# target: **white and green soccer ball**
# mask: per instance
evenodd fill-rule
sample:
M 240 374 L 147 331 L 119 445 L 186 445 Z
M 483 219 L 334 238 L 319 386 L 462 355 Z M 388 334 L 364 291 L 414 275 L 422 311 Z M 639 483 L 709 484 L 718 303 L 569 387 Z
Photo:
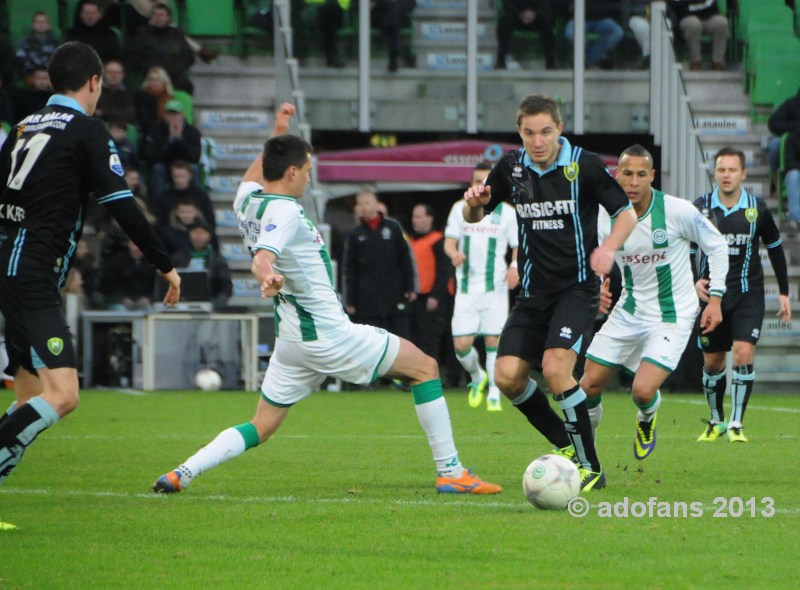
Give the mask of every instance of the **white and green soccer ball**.
M 580 492 L 580 477 L 578 469 L 573 462 L 562 456 L 553 454 L 546 454 L 534 460 L 526 469 L 522 479 L 523 490 L 528 500 L 536 507 L 542 509 L 565 509 L 571 499 L 577 496 Z

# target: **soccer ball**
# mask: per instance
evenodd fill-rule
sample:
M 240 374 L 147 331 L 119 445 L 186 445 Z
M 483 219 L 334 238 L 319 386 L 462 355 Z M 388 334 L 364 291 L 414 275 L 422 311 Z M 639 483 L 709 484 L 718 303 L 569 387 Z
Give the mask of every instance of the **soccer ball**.
M 580 493 L 580 477 L 578 469 L 573 462 L 562 456 L 553 454 L 546 454 L 536 459 L 527 467 L 522 480 L 523 490 L 528 500 L 536 507 L 542 509 L 563 509 L 567 507 L 569 501 Z
M 195 383 L 198 388 L 204 391 L 216 391 L 221 389 L 222 385 L 222 378 L 219 372 L 213 369 L 206 368 L 198 370 L 195 376 Z

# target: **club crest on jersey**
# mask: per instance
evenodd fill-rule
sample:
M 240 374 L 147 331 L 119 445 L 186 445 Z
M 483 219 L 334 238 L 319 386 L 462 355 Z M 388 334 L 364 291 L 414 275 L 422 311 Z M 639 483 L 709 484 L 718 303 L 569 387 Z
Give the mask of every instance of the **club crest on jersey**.
M 17 138 L 20 138 L 24 133 L 25 129 L 25 125 L 23 124 L 24 125 L 19 125 L 17 129 Z
M 657 229 L 652 232 L 652 240 L 654 244 L 662 244 L 666 243 L 668 238 L 666 230 L 662 229 Z
M 566 178 L 569 182 L 574 182 L 577 177 L 578 177 L 579 173 L 579 166 L 577 162 L 570 162 L 569 165 L 564 167 L 564 174 Z
M 47 348 L 52 354 L 56 356 L 60 355 L 64 348 L 64 344 L 62 338 L 54 337 L 47 340 Z
M 753 208 L 749 208 L 745 210 L 745 217 L 748 222 L 751 223 L 755 222 L 758 217 L 758 213 L 757 209 Z
M 116 174 L 121 177 L 124 175 L 124 170 L 122 165 L 118 154 L 112 153 L 109 158 L 109 166 L 110 170 Z

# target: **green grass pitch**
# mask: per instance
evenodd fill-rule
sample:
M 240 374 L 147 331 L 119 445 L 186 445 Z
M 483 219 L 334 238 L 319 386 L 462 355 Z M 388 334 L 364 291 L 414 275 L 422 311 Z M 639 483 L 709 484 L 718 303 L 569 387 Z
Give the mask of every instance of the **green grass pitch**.
M 298 589 L 567 588 L 785 588 L 797 583 L 800 506 L 796 474 L 800 396 L 753 395 L 746 419 L 749 444 L 697 443 L 707 412 L 702 395 L 665 395 L 658 422 L 658 448 L 648 460 L 639 464 L 632 456 L 635 408 L 626 394 L 606 395 L 598 446 L 609 479 L 609 488 L 588 494 L 592 507 L 586 518 L 574 518 L 566 511 L 536 511 L 521 493 L 521 474 L 531 460 L 551 449 L 507 401 L 501 414 L 468 409 L 464 392 L 447 392 L 458 449 L 465 465 L 506 489 L 500 496 L 466 497 L 435 494 L 434 470 L 427 442 L 416 420 L 410 395 L 398 392 L 318 393 L 294 408 L 279 433 L 266 444 L 198 478 L 185 493 L 159 497 L 148 490 L 154 479 L 183 460 L 224 428 L 250 419 L 258 396 L 252 393 L 159 392 L 136 396 L 113 391 L 85 391 L 78 411 L 42 436 L 0 490 L 0 519 L 18 524 L 18 530 L 0 532 L 0 589 L 232 588 Z M 601 517 L 598 512 L 603 502 L 647 502 L 651 497 L 660 502 L 702 502 L 701 517 Z M 774 515 L 763 515 L 765 496 L 774 499 Z M 0 409 L 11 401 L 11 392 L 0 392 Z M 732 500 L 719 518 L 720 497 Z

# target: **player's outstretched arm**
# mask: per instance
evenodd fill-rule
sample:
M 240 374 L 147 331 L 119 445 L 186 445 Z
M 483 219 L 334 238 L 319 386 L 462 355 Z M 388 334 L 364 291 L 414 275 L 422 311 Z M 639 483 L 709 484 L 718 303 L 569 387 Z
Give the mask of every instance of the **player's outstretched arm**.
M 160 272 L 159 273 L 168 283 L 168 289 L 163 301 L 164 304 L 170 306 L 177 304 L 180 298 L 180 284 L 181 280 L 177 270 L 173 268 L 173 269 L 166 273 Z
M 261 287 L 262 298 L 272 297 L 277 295 L 284 285 L 284 277 L 274 271 L 273 264 L 276 258 L 275 254 L 268 250 L 260 249 L 255 253 L 251 266 L 251 271 Z
M 295 115 L 296 111 L 295 107 L 291 103 L 283 102 L 276 112 L 273 129 L 271 137 L 283 135 L 287 133 L 290 125 L 291 118 Z M 263 186 L 267 183 L 263 176 L 263 154 L 259 153 L 250 165 L 246 171 L 243 178 L 243 182 L 255 182 Z
M 487 185 L 479 185 L 469 187 L 464 194 L 465 205 L 463 211 L 463 215 L 466 222 L 471 223 L 477 223 L 485 216 L 484 207 L 488 205 L 491 199 L 491 186 Z
M 614 224 L 609 235 L 592 253 L 590 259 L 590 265 L 593 271 L 600 276 L 609 274 L 614 263 L 616 252 L 620 249 L 631 232 L 634 228 L 638 220 L 632 207 L 620 212 L 617 216 Z

